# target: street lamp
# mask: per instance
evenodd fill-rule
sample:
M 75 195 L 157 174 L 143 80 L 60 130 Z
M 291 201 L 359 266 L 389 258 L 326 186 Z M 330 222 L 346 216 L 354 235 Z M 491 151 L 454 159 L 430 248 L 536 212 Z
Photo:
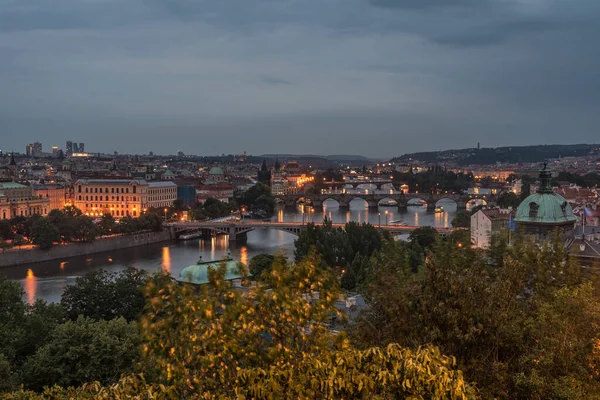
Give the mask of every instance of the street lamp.
M 378 213 L 379 221 L 379 228 L 381 228 L 381 212 Z
M 164 218 L 166 224 L 167 221 L 167 210 L 169 209 L 165 208 L 164 211 Z
M 388 210 L 385 211 L 386 219 L 386 227 L 388 224 Z

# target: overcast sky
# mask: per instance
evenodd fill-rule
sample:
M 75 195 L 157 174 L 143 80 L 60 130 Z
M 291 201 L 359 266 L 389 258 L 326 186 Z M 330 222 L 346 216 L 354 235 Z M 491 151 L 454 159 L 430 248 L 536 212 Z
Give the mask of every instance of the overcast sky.
M 414 151 L 481 146 L 600 142 L 600 0 L 0 0 L 0 147 L 22 152 L 27 142 L 42 141 L 46 149 L 69 140 L 85 142 L 87 151 L 172 154 L 178 150 L 203 155 L 247 152 L 251 154 L 275 153 L 357 154 L 386 157 Z

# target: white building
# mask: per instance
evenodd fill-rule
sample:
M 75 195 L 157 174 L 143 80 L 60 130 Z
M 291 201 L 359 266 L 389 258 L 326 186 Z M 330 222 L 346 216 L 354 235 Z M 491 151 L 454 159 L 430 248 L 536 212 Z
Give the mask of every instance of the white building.
M 474 247 L 486 249 L 490 247 L 493 236 L 497 234 L 502 235 L 508 235 L 509 228 L 510 216 L 513 210 L 511 209 L 506 209 L 495 208 L 491 209 L 481 209 L 471 216 L 471 242 Z

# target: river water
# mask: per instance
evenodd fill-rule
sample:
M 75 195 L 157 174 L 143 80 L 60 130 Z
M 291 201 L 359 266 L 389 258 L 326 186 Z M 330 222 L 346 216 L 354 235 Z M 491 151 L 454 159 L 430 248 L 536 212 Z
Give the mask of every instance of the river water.
M 154 272 L 164 270 L 177 277 L 182 269 L 196 262 L 201 251 L 205 261 L 222 259 L 230 249 L 235 259 L 247 264 L 250 258 L 258 254 L 282 252 L 292 258 L 295 235 L 276 230 L 259 229 L 248 233 L 246 243 L 229 243 L 226 236 L 221 235 L 209 239 L 162 243 L 68 259 L 2 268 L 0 272 L 9 278 L 21 282 L 26 293 L 25 298 L 29 303 L 41 299 L 51 302 L 58 302 L 66 286 L 75 282 L 76 278 L 96 269 L 105 269 L 111 271 L 119 271 L 129 266 Z M 325 216 L 335 222 L 368 222 L 374 225 L 385 224 L 396 220 L 401 219 L 409 225 L 445 227 L 449 227 L 456 212 L 456 204 L 450 200 L 443 200 L 437 205 L 444 206 L 444 212 L 436 213 L 427 210 L 425 206 L 411 207 L 400 211 L 395 207 L 380 207 L 376 209 L 368 209 L 364 200 L 354 200 L 350 205 L 350 209 L 340 209 L 335 202 L 326 201 L 322 209 L 303 214 L 300 207 L 291 209 L 278 208 L 272 219 L 276 221 L 307 221 L 321 222 Z

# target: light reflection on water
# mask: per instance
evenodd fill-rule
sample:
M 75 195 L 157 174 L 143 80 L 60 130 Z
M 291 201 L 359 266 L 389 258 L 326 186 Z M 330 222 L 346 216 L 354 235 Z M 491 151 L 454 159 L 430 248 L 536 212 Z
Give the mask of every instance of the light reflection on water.
M 225 235 L 199 240 L 163 243 L 74 258 L 3 268 L 0 272 L 10 278 L 21 282 L 26 293 L 25 299 L 30 302 L 40 299 L 52 302 L 60 301 L 60 297 L 66 286 L 74 283 L 77 277 L 84 275 L 90 271 L 101 268 L 111 271 L 118 271 L 130 266 L 152 272 L 167 271 L 177 278 L 182 269 L 197 262 L 200 252 L 205 260 L 217 260 L 225 258 L 229 249 L 235 259 L 247 264 L 252 257 L 258 254 L 282 252 L 289 257 L 293 257 L 293 247 L 295 236 L 286 232 L 275 230 L 260 229 L 248 233 L 246 243 L 230 243 Z M 306 207 L 304 216 L 300 207 L 296 209 L 278 209 L 273 217 L 274 221 L 321 222 L 326 216 L 334 222 L 344 223 L 349 221 L 368 222 L 374 225 L 386 224 L 386 210 L 388 223 L 401 219 L 409 225 L 449 227 L 456 212 L 456 205 L 451 201 L 442 201 L 438 204 L 444 206 L 444 213 L 435 213 L 423 207 L 409 207 L 405 210 L 399 210 L 395 207 L 380 207 L 376 209 L 369 209 L 363 200 L 354 200 L 348 209 L 340 209 L 335 201 L 327 201 L 321 209 Z

